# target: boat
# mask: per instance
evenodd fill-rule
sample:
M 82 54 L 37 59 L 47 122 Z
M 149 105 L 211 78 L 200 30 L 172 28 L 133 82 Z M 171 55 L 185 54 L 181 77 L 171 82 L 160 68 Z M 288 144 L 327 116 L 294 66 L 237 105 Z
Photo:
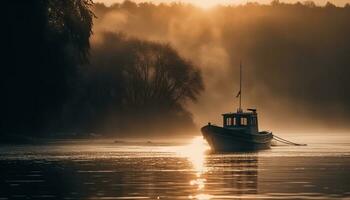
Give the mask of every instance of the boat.
M 211 124 L 210 122 L 205 126 L 201 128 L 201 131 L 205 140 L 207 141 L 213 151 L 218 152 L 228 152 L 249 151 L 253 151 L 266 149 L 270 148 L 273 137 L 272 132 L 266 131 L 259 131 L 258 126 L 258 115 L 256 109 L 247 109 L 245 112 L 242 108 L 242 64 L 240 64 L 240 90 L 236 97 L 239 97 L 239 107 L 236 112 L 233 112 L 222 114 L 223 118 L 223 127 Z
M 258 132 L 258 121 L 256 109 L 248 109 L 248 112 L 244 112 L 228 113 L 223 114 L 223 127 L 217 126 L 210 123 L 207 125 L 201 128 L 201 132 L 213 151 L 222 152 L 249 151 L 260 150 L 265 149 L 269 149 L 271 145 L 271 141 L 273 137 L 272 132 L 264 131 Z

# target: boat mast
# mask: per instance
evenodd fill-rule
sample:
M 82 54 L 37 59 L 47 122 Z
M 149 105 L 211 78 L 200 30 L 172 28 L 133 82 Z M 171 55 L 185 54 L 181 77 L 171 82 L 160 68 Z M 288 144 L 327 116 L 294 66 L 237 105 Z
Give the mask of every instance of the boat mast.
M 240 83 L 239 98 L 239 110 L 237 111 L 242 112 L 242 63 L 240 60 Z

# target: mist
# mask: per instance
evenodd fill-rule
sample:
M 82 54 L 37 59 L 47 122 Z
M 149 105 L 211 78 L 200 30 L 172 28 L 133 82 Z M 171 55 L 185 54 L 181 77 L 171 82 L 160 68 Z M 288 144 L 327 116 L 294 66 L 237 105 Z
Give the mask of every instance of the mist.
M 103 32 L 98 34 L 99 39 L 92 42 L 91 57 L 90 62 L 86 65 L 81 66 L 82 78 L 80 89 L 75 96 L 76 101 L 71 104 L 69 110 L 78 112 L 76 116 L 68 114 L 80 120 L 80 128 L 109 136 L 140 136 L 144 137 L 156 135 L 164 131 L 162 134 L 168 136 L 174 134 L 183 135 L 196 129 L 191 113 L 184 107 L 185 103 L 191 101 L 196 101 L 198 96 L 203 90 L 202 76 L 198 68 L 189 61 L 182 58 L 169 44 L 136 39 L 120 33 Z
M 200 93 L 204 88 L 200 69 L 189 60 L 181 56 L 169 43 L 148 41 L 132 37 L 125 33 L 120 33 L 104 31 L 96 31 L 95 37 L 91 38 L 93 34 L 94 18 L 98 17 L 92 10 L 94 3 L 90 0 L 71 0 L 63 2 L 59 0 L 42 1 L 22 3 L 18 2 L 5 2 L 5 26 L 6 34 L 4 67 L 1 74 L 1 87 L 3 92 L 0 105 L 2 110 L 0 125 L 1 141 L 6 142 L 32 142 L 31 138 L 71 138 L 109 136 L 115 137 L 128 136 L 136 136 L 145 137 L 159 133 L 169 136 L 172 132 L 184 135 L 188 130 L 196 130 L 191 113 L 185 107 L 185 103 L 196 101 Z
M 6 2 L 5 57 L 1 75 L 2 89 L 1 107 L 2 111 L 0 127 L 1 135 L 21 135 L 39 137 L 95 137 L 99 136 L 132 137 L 198 135 L 200 127 L 208 123 L 221 124 L 221 114 L 236 111 L 238 104 L 237 93 L 239 89 L 239 64 L 243 64 L 243 86 L 242 95 L 244 108 L 258 108 L 260 129 L 278 132 L 289 132 L 348 131 L 350 104 L 348 75 L 350 60 L 348 53 L 350 49 L 350 6 L 338 7 L 330 3 L 321 7 L 310 1 L 302 3 L 289 4 L 273 1 L 269 6 L 253 3 L 237 6 L 218 6 L 205 9 L 189 4 L 174 3 L 168 4 L 138 3 L 127 1 L 109 6 L 87 0 L 82 1 L 72 0 L 66 3 L 56 0 L 32 3 Z
M 205 90 L 199 95 L 197 103 L 187 103 L 186 107 L 192 114 L 196 126 L 200 127 L 210 121 L 221 125 L 221 113 L 235 111 L 238 103 L 235 97 L 239 87 L 238 69 L 241 60 L 243 64 L 243 106 L 257 108 L 260 115 L 260 128 L 284 132 L 297 131 L 305 131 L 314 132 L 322 130 L 331 130 L 342 131 L 348 128 L 350 106 L 349 85 L 348 79 L 350 60 L 348 53 L 350 49 L 350 11 L 349 7 L 337 7 L 330 3 L 323 7 L 319 7 L 309 2 L 305 3 L 286 4 L 276 1 L 269 5 L 260 5 L 253 2 L 243 6 L 221 6 L 204 10 L 195 6 L 180 4 L 162 4 L 142 3 L 138 4 L 127 1 L 121 4 L 115 4 L 109 7 L 102 4 L 95 4 L 94 11 L 97 17 L 94 23 L 92 41 L 92 47 L 103 37 L 102 33 L 107 32 L 124 33 L 129 36 L 143 40 L 164 43 L 168 43 L 176 49 L 180 55 L 194 63 L 202 72 Z

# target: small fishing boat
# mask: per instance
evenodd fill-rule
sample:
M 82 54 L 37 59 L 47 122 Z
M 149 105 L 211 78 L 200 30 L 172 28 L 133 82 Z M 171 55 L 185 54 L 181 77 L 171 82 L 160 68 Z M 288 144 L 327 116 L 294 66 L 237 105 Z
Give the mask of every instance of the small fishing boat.
M 211 123 L 201 128 L 201 132 L 213 151 L 225 152 L 248 151 L 260 150 L 265 149 L 269 149 L 271 145 L 271 141 L 273 138 L 272 132 L 264 131 L 259 132 L 258 125 L 258 118 L 256 109 L 247 109 L 247 111 L 243 111 L 241 104 L 242 94 L 242 65 L 240 65 L 240 90 L 236 97 L 239 97 L 239 107 L 236 112 L 232 113 L 227 113 L 223 114 L 223 127 L 212 125 Z
M 245 112 L 227 113 L 223 114 L 223 127 L 216 126 L 209 123 L 201 129 L 203 135 L 206 140 L 211 147 L 212 150 L 221 152 L 248 151 L 267 149 L 271 147 L 271 141 L 273 137 L 272 132 L 264 131 L 258 132 L 258 122 L 257 113 L 255 109 L 248 109 L 249 112 Z

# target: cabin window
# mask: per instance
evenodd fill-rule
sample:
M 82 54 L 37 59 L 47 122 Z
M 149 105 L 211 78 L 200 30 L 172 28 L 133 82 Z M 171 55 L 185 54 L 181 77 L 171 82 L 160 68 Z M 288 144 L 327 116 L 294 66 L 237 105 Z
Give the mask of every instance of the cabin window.
M 241 124 L 240 122 L 241 126 L 247 126 L 248 125 L 248 121 L 246 117 L 241 117 L 241 122 L 240 120 Z
M 237 126 L 237 125 L 239 121 L 237 121 L 237 118 L 233 117 L 228 117 L 224 119 L 225 126 Z
M 231 126 L 231 118 L 226 118 L 226 124 L 227 126 Z

